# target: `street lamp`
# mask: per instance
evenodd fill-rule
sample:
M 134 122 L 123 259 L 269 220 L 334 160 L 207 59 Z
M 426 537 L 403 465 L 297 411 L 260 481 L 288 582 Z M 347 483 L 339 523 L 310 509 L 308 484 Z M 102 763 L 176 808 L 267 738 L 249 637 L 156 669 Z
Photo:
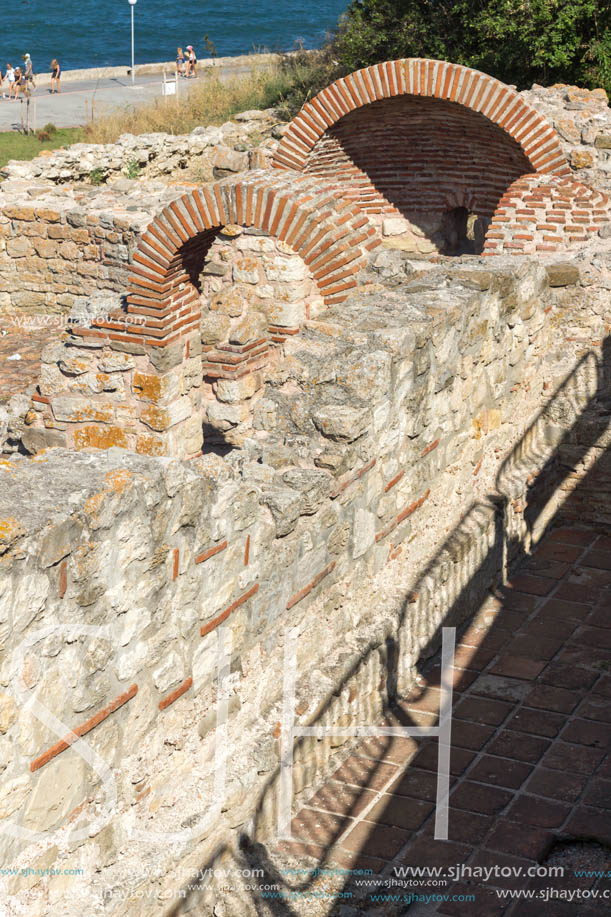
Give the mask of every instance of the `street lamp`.
M 131 74 L 132 84 L 134 84 L 135 80 L 134 46 L 134 8 L 136 4 L 137 0 L 128 0 L 131 10 Z

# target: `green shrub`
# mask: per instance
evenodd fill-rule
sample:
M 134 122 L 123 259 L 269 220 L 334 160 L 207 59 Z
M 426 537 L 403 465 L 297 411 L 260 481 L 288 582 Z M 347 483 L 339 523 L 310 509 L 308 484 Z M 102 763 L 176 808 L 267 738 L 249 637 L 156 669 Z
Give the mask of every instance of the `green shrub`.
M 601 86 L 611 93 L 611 5 L 608 0 L 441 0 L 433 3 L 428 0 L 352 0 L 339 25 L 338 33 L 333 43 L 333 52 L 345 74 L 380 61 L 409 57 L 436 58 L 474 67 L 521 89 L 529 87 L 534 81 L 547 86 L 557 82 L 574 83 L 592 88 Z
M 89 182 L 93 185 L 101 185 L 104 180 L 104 174 L 102 169 L 98 167 L 98 168 L 93 169 L 89 175 Z
M 137 159 L 133 158 L 129 160 L 125 169 L 125 174 L 127 178 L 132 179 L 137 179 L 141 172 L 141 168 L 139 163 Z

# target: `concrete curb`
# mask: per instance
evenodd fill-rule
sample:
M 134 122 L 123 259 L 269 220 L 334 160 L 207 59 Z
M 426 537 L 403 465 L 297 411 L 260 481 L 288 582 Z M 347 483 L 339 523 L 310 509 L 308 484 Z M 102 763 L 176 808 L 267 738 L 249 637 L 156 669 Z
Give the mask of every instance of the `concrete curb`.
M 61 83 L 84 81 L 93 81 L 101 79 L 124 78 L 131 73 L 130 66 L 119 66 L 61 71 Z M 199 70 L 210 68 L 252 64 L 255 67 L 268 66 L 281 59 L 279 54 L 264 53 L 202 60 L 198 61 Z M 163 74 L 164 70 L 168 75 L 175 73 L 175 61 L 164 62 L 150 63 L 136 66 L 136 78 L 140 75 Z M 36 74 L 36 84 L 40 87 L 50 86 L 51 72 Z

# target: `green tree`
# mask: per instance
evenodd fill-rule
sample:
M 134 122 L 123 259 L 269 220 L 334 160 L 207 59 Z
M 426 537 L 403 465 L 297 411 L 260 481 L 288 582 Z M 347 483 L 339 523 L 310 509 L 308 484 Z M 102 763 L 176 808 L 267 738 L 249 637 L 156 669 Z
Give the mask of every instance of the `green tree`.
M 482 70 L 521 89 L 533 83 L 571 82 L 590 87 L 602 86 L 611 93 L 611 3 L 607 0 L 352 0 L 340 23 L 334 45 L 334 53 L 346 72 L 384 60 L 406 57 L 426 57 L 450 60 Z

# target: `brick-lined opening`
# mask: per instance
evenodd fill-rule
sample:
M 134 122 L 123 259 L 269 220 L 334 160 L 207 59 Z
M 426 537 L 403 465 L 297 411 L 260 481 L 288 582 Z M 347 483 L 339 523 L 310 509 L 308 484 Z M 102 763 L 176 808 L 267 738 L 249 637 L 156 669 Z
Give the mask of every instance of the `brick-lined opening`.
M 521 255 L 539 252 L 554 252 L 580 248 L 592 238 L 611 217 L 610 198 L 602 192 L 570 179 L 533 173 L 521 177 L 510 186 L 502 197 L 496 209 L 486 238 L 485 253 L 491 255 L 505 253 Z
M 283 329 L 271 325 L 257 338 L 244 337 L 239 344 L 228 340 L 205 342 L 202 356 L 200 277 L 206 256 L 216 238 L 231 226 L 241 231 L 253 227 L 282 243 L 305 264 L 325 305 L 341 302 L 356 284 L 355 276 L 365 263 L 368 251 L 380 243 L 375 230 L 353 202 L 345 200 L 341 191 L 311 175 L 258 171 L 223 180 L 188 192 L 165 208 L 141 236 L 131 266 L 126 299 L 128 316 L 137 316 L 141 324 L 127 324 L 125 312 L 119 310 L 93 327 L 75 326 L 66 354 L 45 366 L 37 402 L 40 409 L 36 423 L 56 432 L 69 448 L 107 448 L 114 445 L 149 454 L 191 457 L 201 452 L 206 397 L 210 395 L 211 378 L 235 384 L 264 366 L 271 342 L 281 343 Z M 240 403 L 248 386 L 241 383 L 228 399 L 242 420 L 229 423 L 232 429 L 244 420 Z M 132 355 L 123 364 L 111 351 Z M 94 348 L 103 348 L 102 359 L 92 357 Z M 298 326 L 285 329 L 287 333 L 299 332 Z M 204 385 L 203 370 L 208 376 L 208 386 Z
M 450 254 L 482 251 L 485 231 L 502 195 L 515 179 L 532 171 L 569 175 L 570 171 L 553 127 L 511 88 L 478 71 L 441 61 L 408 59 L 376 65 L 353 73 L 328 87 L 304 106 L 283 137 L 273 164 L 276 169 L 292 168 L 336 182 L 346 196 L 378 223 L 384 218 L 401 217 L 384 223 L 384 234 L 404 237 L 395 247 L 410 248 L 411 237 L 424 237 L 432 243 L 419 251 L 439 250 Z M 466 220 L 457 221 L 457 213 L 467 210 Z
M 533 168 L 521 148 L 507 133 L 480 114 L 453 102 L 409 96 L 378 101 L 352 112 L 330 127 L 315 144 L 304 165 L 305 172 L 336 182 L 350 200 L 356 203 L 368 214 L 386 216 L 399 215 L 418 227 L 442 249 L 451 253 L 457 247 L 453 238 L 456 228 L 446 215 L 460 208 L 487 220 L 491 218 L 500 198 L 510 183 Z M 465 225 L 462 240 L 468 238 Z

